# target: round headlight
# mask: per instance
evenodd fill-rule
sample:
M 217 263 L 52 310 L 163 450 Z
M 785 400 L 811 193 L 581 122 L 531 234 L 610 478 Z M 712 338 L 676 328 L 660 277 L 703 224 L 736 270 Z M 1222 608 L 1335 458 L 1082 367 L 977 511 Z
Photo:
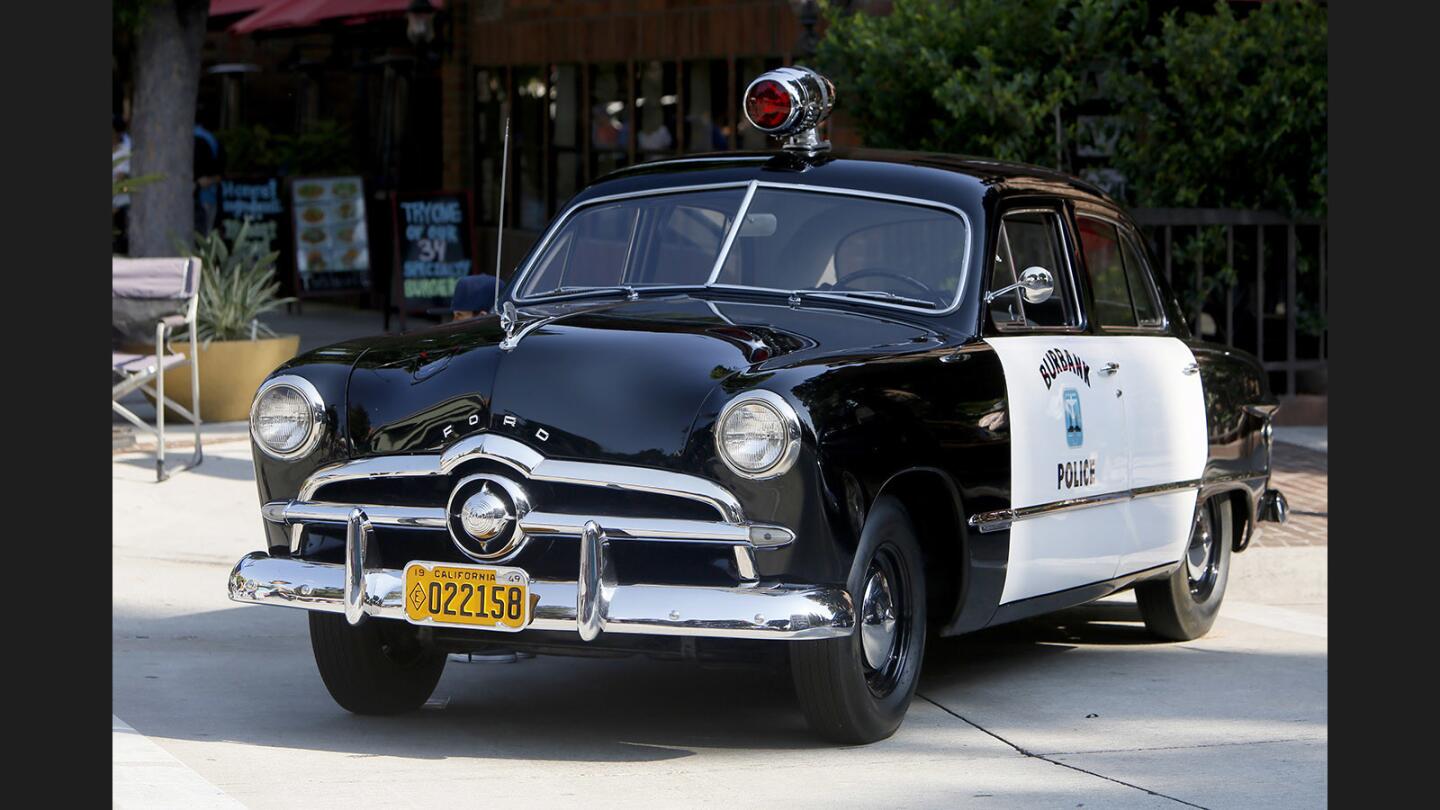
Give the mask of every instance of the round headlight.
M 770 478 L 784 473 L 794 464 L 799 452 L 800 424 L 795 411 L 783 398 L 769 391 L 755 391 L 743 394 L 726 405 L 717 420 L 716 439 L 717 451 L 723 462 L 733 471 L 742 476 L 759 479 Z
M 283 375 L 267 381 L 260 388 L 251 409 L 250 424 L 253 439 L 266 454 L 279 459 L 295 458 L 307 454 L 314 447 L 320 437 L 324 414 L 324 404 L 318 392 L 308 380 L 292 375 Z

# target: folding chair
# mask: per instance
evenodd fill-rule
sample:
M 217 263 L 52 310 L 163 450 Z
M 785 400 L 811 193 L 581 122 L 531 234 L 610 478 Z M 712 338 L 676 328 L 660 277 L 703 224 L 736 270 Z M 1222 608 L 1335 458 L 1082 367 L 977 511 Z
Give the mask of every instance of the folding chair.
M 146 329 L 153 323 L 154 353 L 136 354 L 112 349 L 112 370 L 117 380 L 112 387 L 112 409 L 138 428 L 155 435 L 157 439 L 156 460 L 157 482 L 166 480 L 171 473 L 198 466 L 203 460 L 200 431 L 198 358 L 190 360 L 191 376 L 191 408 L 187 409 L 165 396 L 164 370 L 187 363 L 186 356 L 169 351 L 169 340 L 173 330 L 187 324 L 192 357 L 197 353 L 196 321 L 201 264 L 197 258 L 132 259 L 116 257 L 112 259 L 112 326 L 118 335 L 133 337 L 138 329 Z M 195 444 L 193 456 L 188 463 L 167 470 L 165 464 L 165 416 L 167 407 L 194 424 Z M 156 401 L 156 424 L 152 427 L 118 401 L 137 389 L 150 393 Z

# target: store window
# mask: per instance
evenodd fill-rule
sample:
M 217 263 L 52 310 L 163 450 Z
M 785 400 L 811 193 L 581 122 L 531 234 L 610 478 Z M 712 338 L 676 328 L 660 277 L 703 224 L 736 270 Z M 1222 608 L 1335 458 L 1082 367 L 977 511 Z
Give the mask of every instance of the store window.
M 481 68 L 476 72 L 476 120 L 475 203 L 477 223 L 493 225 L 497 223 L 501 170 L 501 160 L 504 119 L 503 105 L 506 98 L 506 81 L 504 68 Z
M 548 144 L 549 128 L 546 74 L 536 67 L 517 67 L 512 70 L 512 84 L 515 97 L 511 138 L 514 161 L 512 168 L 515 173 L 515 216 L 512 221 L 522 230 L 537 231 L 543 229 L 549 218 L 548 193 Z
M 630 86 L 626 63 L 591 65 L 590 120 L 590 158 L 592 179 L 629 164 Z
M 635 62 L 635 119 L 638 123 L 636 159 L 641 162 L 659 159 L 676 154 L 679 146 L 677 125 L 678 97 L 677 64 L 669 61 Z
M 552 133 L 552 186 L 547 214 L 552 215 L 582 187 L 584 180 L 583 151 L 583 109 L 581 101 L 581 67 L 574 65 L 556 65 L 550 70 L 548 114 Z
M 733 115 L 730 109 L 730 86 L 728 64 L 725 60 L 704 60 L 685 63 L 684 103 L 685 107 L 684 126 L 684 152 L 724 151 L 731 148 L 732 123 Z

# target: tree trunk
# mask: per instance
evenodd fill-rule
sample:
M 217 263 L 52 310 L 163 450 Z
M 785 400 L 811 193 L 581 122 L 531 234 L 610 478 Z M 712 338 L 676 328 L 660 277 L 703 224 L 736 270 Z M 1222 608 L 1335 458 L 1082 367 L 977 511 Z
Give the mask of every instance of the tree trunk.
M 194 228 L 193 135 L 201 64 L 201 55 L 210 0 L 157 0 L 147 4 L 136 40 L 133 112 L 130 127 L 132 142 L 131 177 L 158 173 L 162 179 L 133 191 L 129 225 L 130 256 L 139 257 L 171 256 L 192 244 Z

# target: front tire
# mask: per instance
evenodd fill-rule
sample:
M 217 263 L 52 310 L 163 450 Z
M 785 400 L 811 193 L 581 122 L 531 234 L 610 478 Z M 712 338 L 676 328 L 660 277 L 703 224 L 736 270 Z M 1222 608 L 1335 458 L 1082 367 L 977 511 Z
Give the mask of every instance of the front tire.
M 847 583 L 856 611 L 857 631 L 844 638 L 790 643 L 791 670 L 798 701 L 812 729 L 826 739 L 843 744 L 864 744 L 891 737 L 903 720 L 917 685 L 924 649 L 926 621 L 923 558 L 909 515 L 897 499 L 883 498 L 876 503 L 865 524 Z
M 1136 601 L 1147 629 L 1161 638 L 1178 641 L 1187 641 L 1206 635 L 1217 617 L 1227 584 L 1234 534 L 1231 499 L 1223 495 L 1208 499 L 1200 509 L 1181 565 L 1166 579 L 1140 583 L 1135 586 Z
M 334 700 L 347 711 L 363 715 L 393 715 L 417 709 L 429 699 L 445 667 L 447 655 L 420 645 L 413 628 L 402 622 L 369 618 L 352 627 L 342 614 L 310 612 L 309 622 L 313 653 L 323 682 Z

